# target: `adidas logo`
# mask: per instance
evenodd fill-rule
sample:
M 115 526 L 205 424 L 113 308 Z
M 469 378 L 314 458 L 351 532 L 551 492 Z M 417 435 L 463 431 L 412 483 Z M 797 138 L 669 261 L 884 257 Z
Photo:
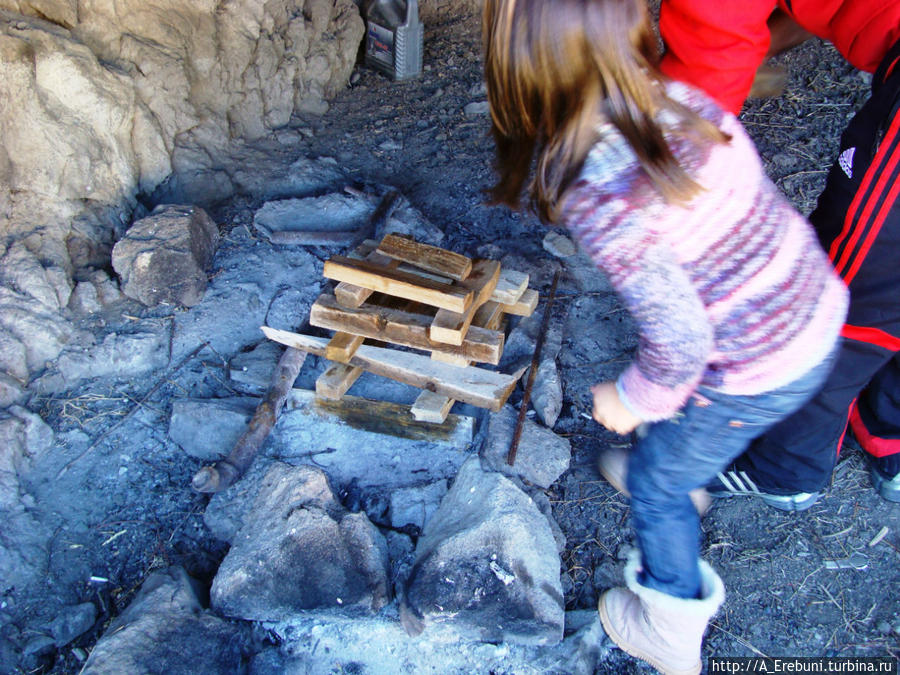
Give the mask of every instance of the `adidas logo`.
M 843 151 L 840 155 L 838 161 L 841 168 L 847 176 L 847 177 L 852 179 L 852 162 L 855 151 L 855 147 L 851 147 Z

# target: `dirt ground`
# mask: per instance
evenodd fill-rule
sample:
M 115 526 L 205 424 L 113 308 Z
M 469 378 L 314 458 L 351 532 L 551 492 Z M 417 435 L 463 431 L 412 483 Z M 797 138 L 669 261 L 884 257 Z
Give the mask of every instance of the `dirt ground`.
M 209 580 L 226 550 L 204 530 L 202 515 L 207 498 L 190 491 L 190 479 L 199 466 L 166 438 L 165 422 L 171 398 L 183 395 L 218 396 L 227 394 L 216 359 L 206 356 L 175 372 L 147 379 L 123 388 L 96 382 L 64 396 L 35 400 L 35 407 L 60 436 L 97 444 L 90 466 L 73 469 L 85 490 L 76 495 L 54 492 L 51 477 L 35 488 L 55 510 L 66 511 L 51 547 L 48 580 L 22 613 L 37 616 L 60 605 L 93 600 L 103 610 L 95 628 L 42 667 L 43 672 L 75 672 L 108 620 L 124 608 L 149 571 L 166 564 L 182 564 L 198 578 Z M 703 656 L 753 656 L 900 655 L 900 509 L 879 498 L 871 488 L 864 456 L 850 442 L 843 452 L 831 487 L 819 504 L 799 515 L 784 514 L 747 498 L 717 502 L 703 522 L 703 554 L 723 576 L 728 600 L 708 632 Z M 545 293 L 560 262 L 540 246 L 547 231 L 535 218 L 484 205 L 483 191 L 492 182 L 492 145 L 487 114 L 465 111 L 466 105 L 485 101 L 481 70 L 479 20 L 472 16 L 447 16 L 426 24 L 424 75 L 410 82 L 394 83 L 361 65 L 325 116 L 295 121 L 304 138 L 299 154 L 332 157 L 362 183 L 393 185 L 447 235 L 444 246 L 468 255 L 499 257 L 534 270 L 531 285 Z M 563 558 L 567 609 L 593 608 L 601 591 L 620 582 L 623 552 L 631 543 L 627 501 L 600 478 L 594 465 L 597 452 L 605 447 L 628 443 L 585 418 L 588 385 L 618 373 L 636 342 L 627 317 L 602 284 L 587 289 L 564 276 L 558 303 L 568 314 L 568 330 L 559 359 L 564 381 L 564 408 L 554 431 L 570 438 L 573 448 L 572 467 L 547 493 L 568 542 Z M 804 213 L 811 210 L 837 148 L 841 129 L 867 93 L 868 79 L 847 65 L 831 47 L 813 40 L 780 59 L 789 67 L 790 83 L 781 98 L 749 102 L 741 118 L 758 144 L 770 175 Z M 228 234 L 248 222 L 259 201 L 249 194 L 212 210 Z M 824 560 L 842 558 L 858 550 L 869 558 L 865 570 L 823 568 Z M 620 654 L 604 672 L 650 672 L 648 668 Z M 111 581 L 98 587 L 70 582 L 101 573 Z M 124 416 L 142 399 L 141 414 Z M 883 527 L 889 532 L 870 547 Z

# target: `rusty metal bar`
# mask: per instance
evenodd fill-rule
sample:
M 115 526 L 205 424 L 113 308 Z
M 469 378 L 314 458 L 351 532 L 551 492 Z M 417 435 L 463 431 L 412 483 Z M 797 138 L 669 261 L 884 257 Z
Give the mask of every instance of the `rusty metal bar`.
M 521 436 L 531 392 L 539 365 L 541 353 L 549 323 L 552 308 L 560 275 L 560 271 L 556 271 L 552 282 L 539 333 L 537 337 L 535 350 L 524 391 L 511 445 L 508 452 L 507 459 L 508 465 L 512 466 L 515 462 L 518 446 Z

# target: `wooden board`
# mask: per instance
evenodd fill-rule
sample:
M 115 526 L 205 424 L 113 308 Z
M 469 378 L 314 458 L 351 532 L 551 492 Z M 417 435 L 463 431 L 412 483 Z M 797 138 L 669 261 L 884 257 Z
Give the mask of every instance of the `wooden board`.
M 539 295 L 537 291 L 532 289 L 527 289 L 515 304 L 501 304 L 502 311 L 508 314 L 523 316 L 531 316 L 536 308 L 539 300 Z
M 341 398 L 363 372 L 361 368 L 340 363 L 333 363 L 316 379 L 315 388 L 317 395 L 330 400 L 336 400 Z
M 378 252 L 391 258 L 414 265 L 428 271 L 460 281 L 467 278 L 472 269 L 472 259 L 459 254 L 437 247 L 417 242 L 409 238 L 387 234 L 377 248 Z
M 343 306 L 352 308 L 361 306 L 370 296 L 374 292 L 370 289 L 355 285 L 348 282 L 341 282 L 336 285 L 334 293 L 337 300 Z M 369 250 L 365 255 L 365 260 L 376 264 L 383 265 L 393 270 L 400 266 L 400 261 L 393 260 L 373 250 Z M 369 243 L 368 239 L 364 244 L 357 248 L 357 252 L 366 251 Z
M 500 410 L 515 386 L 517 377 L 473 367 L 460 368 L 433 361 L 427 356 L 371 346 L 363 344 L 351 358 L 349 365 L 360 367 L 370 372 L 496 412 Z M 294 333 L 263 326 L 262 330 L 269 339 L 323 357 L 328 340 L 324 338 Z
M 454 312 L 465 312 L 472 304 L 473 292 L 460 283 L 451 285 L 433 281 L 411 274 L 390 269 L 386 266 L 374 264 L 367 261 L 360 261 L 341 256 L 336 256 L 325 262 L 323 273 L 325 277 L 426 304 Z
M 469 330 L 461 345 L 455 346 L 435 342 L 428 337 L 433 317 L 428 315 L 368 303 L 358 308 L 342 307 L 334 296 L 324 292 L 311 307 L 309 319 L 311 325 L 331 330 L 340 331 L 418 349 L 430 351 L 439 350 L 475 362 L 495 364 L 499 363 L 504 343 L 504 336 L 501 332 L 481 328 Z M 398 301 L 391 297 L 392 305 Z
M 490 299 L 503 304 L 511 305 L 517 303 L 523 294 L 527 289 L 530 275 L 516 271 L 503 268 L 500 277 Z
M 343 332 L 337 332 L 331 339 L 326 347 L 325 355 L 327 359 L 343 363 L 347 361 L 364 341 L 364 336 Z
M 439 424 L 445 421 L 454 402 L 454 400 L 433 392 L 424 390 L 417 398 L 411 407 L 410 411 L 415 420 Z
M 430 332 L 430 337 L 433 341 L 456 345 L 461 345 L 465 335 L 479 307 L 490 299 L 497 285 L 500 275 L 500 263 L 492 260 L 479 260 L 474 263 L 472 272 L 466 280 L 458 282 L 459 286 L 467 289 L 474 295 L 470 306 L 466 310 L 458 311 L 445 308 L 438 310 L 432 322 Z
M 489 330 L 498 330 L 503 318 L 504 306 L 493 301 L 488 301 L 481 305 L 476 312 L 472 321 L 472 326 L 485 328 Z

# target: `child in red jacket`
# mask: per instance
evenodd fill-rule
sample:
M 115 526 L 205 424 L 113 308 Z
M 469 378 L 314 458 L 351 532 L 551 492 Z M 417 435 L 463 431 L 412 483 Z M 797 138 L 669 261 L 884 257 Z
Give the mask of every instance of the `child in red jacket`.
M 841 139 L 841 150 L 810 220 L 837 270 L 850 289 L 851 302 L 840 353 L 834 370 L 819 395 L 800 411 L 769 431 L 709 486 L 713 495 L 757 495 L 770 505 L 783 510 L 802 510 L 812 505 L 829 482 L 849 419 L 856 438 L 870 456 L 872 482 L 883 498 L 900 503 L 900 290 L 900 202 L 900 43 L 900 3 L 875 0 L 779 0 L 779 9 L 811 34 L 830 41 L 852 65 L 873 74 L 871 97 L 848 125 Z M 662 0 L 659 26 L 667 50 L 660 67 L 665 74 L 702 88 L 727 109 L 737 113 L 749 92 L 756 71 L 768 52 L 770 35 L 766 22 L 772 8 L 772 0 Z

